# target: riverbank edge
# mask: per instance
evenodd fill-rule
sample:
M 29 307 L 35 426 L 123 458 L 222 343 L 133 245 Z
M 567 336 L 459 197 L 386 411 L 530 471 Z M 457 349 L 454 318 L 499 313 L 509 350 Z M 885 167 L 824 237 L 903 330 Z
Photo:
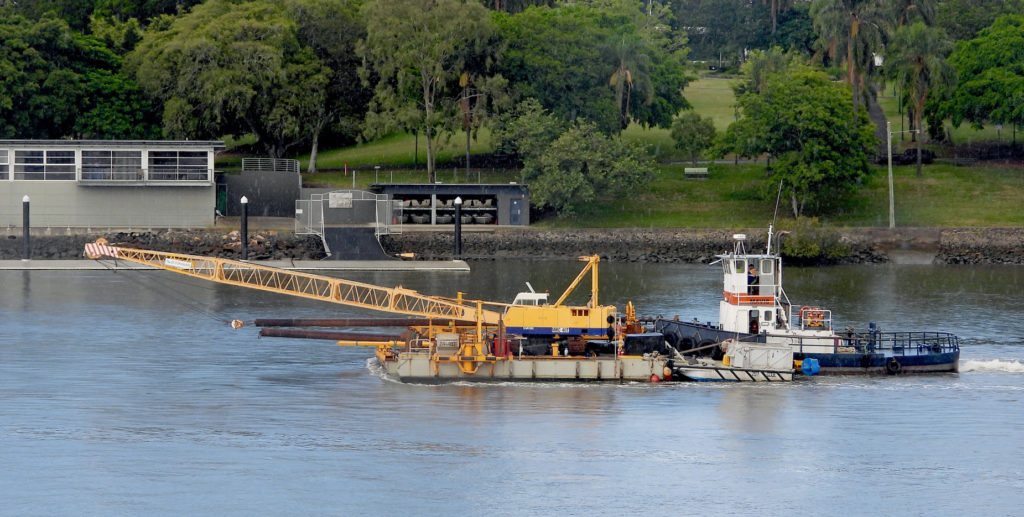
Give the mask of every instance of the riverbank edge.
M 678 229 L 565 229 L 497 228 L 492 231 L 463 232 L 462 258 L 468 260 L 512 259 L 516 258 L 559 259 L 598 254 L 605 260 L 616 262 L 683 263 L 709 263 L 716 255 L 732 250 L 734 233 L 746 233 L 748 250 L 765 249 L 765 229 L 724 230 Z M 1008 228 L 903 228 L 894 230 L 879 228 L 831 229 L 823 239 L 832 241 L 832 246 L 811 257 L 786 257 L 788 263 L 809 265 L 901 262 L 900 257 L 913 256 L 916 263 L 959 264 L 1024 264 L 1024 227 Z M 84 244 L 102 237 L 120 246 L 197 255 L 238 258 L 241 247 L 240 231 L 227 229 L 121 232 L 115 231 L 54 235 L 32 235 L 30 239 L 32 258 L 43 260 L 82 258 Z M 249 260 L 317 260 L 325 258 L 320 238 L 312 235 L 299 235 L 283 230 L 255 230 L 249 236 Z M 451 260 L 454 253 L 454 238 L 451 231 L 410 231 L 381 237 L 381 244 L 388 254 L 414 253 L 419 260 Z M 22 259 L 24 245 L 21 234 L 10 232 L 0 241 L 0 260 Z M 801 237 L 795 233 L 781 237 L 785 239 Z

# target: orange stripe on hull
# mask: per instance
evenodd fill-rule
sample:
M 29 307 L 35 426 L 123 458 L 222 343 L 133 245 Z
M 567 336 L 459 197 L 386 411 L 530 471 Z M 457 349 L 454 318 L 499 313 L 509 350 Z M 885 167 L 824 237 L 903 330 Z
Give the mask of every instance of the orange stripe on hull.
M 724 292 L 724 299 L 727 303 L 735 305 L 773 305 L 775 301 L 774 296 L 764 296 L 741 294 L 736 293 Z

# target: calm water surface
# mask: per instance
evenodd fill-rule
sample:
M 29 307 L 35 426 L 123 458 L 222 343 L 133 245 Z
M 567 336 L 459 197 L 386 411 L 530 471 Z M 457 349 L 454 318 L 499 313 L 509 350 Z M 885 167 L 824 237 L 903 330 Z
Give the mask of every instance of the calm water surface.
M 806 379 L 786 385 L 646 384 L 609 385 L 525 384 L 423 386 L 392 383 L 375 370 L 369 349 L 340 348 L 323 341 L 257 338 L 257 328 L 230 329 L 225 322 L 233 318 L 366 316 L 374 313 L 295 298 L 206 283 L 165 272 L 0 272 L 0 515 L 611 515 L 776 514 L 795 512 L 838 515 L 1020 515 L 1024 495 L 1024 267 L 858 266 L 784 270 L 787 291 L 794 304 L 832 308 L 839 326 L 865 327 L 872 320 L 885 330 L 947 329 L 962 336 L 961 373 L 925 376 Z M 639 313 L 716 321 L 721 287 L 718 267 L 601 263 L 601 303 L 635 302 Z M 528 279 L 536 289 L 559 294 L 583 265 L 571 262 L 474 262 L 472 273 L 356 273 L 346 277 L 387 286 L 402 285 L 427 293 L 510 300 Z

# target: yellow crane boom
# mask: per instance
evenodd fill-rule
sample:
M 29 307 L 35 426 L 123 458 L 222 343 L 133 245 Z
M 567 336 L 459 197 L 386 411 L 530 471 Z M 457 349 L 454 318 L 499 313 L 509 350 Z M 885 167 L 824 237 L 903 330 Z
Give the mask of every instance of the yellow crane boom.
M 85 245 L 85 255 L 94 259 L 105 257 L 115 258 L 221 283 L 251 288 L 394 313 L 444 320 L 474 321 L 484 325 L 498 325 L 500 313 L 479 308 L 478 301 L 469 306 L 442 297 L 426 295 L 400 287 L 388 288 L 331 277 L 292 271 L 235 260 L 110 246 L 103 240 Z

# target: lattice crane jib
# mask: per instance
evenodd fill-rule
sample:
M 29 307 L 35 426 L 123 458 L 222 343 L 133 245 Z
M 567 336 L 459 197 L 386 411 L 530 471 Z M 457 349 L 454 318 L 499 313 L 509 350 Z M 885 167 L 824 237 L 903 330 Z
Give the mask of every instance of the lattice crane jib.
M 476 302 L 468 300 L 463 304 L 446 298 L 421 294 L 414 290 L 399 287 L 389 288 L 342 279 L 288 270 L 228 259 L 118 247 L 99 242 L 85 244 L 85 254 L 91 258 L 110 257 L 221 283 L 399 314 L 444 320 L 475 321 L 483 325 L 497 325 L 501 316 L 497 312 L 478 309 Z

